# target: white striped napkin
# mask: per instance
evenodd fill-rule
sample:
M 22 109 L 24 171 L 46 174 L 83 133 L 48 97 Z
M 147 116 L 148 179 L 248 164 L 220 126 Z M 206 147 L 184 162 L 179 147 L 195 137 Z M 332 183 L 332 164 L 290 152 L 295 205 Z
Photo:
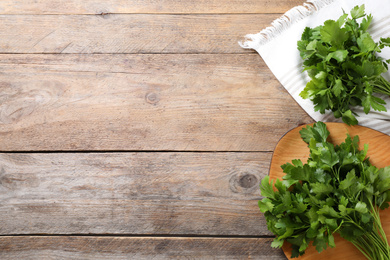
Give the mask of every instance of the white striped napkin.
M 341 0 L 337 1 L 331 0 L 311 0 L 300 6 L 295 7 L 287 12 L 281 17 L 273 22 L 271 26 L 256 34 L 250 34 L 246 35 L 247 41 L 239 44 L 243 47 L 256 50 L 276 77 L 303 109 L 316 121 L 331 122 L 341 122 L 341 119 L 334 118 L 331 112 L 323 114 L 314 111 L 314 106 L 311 101 L 302 99 L 299 94 L 304 88 L 309 79 L 306 73 L 302 73 L 302 63 L 297 46 L 297 42 L 300 38 L 305 27 L 315 27 L 324 23 L 325 20 L 331 19 L 336 20 L 343 14 L 343 9 L 347 14 L 354 6 L 364 4 L 366 13 L 374 15 L 369 31 L 376 42 L 382 37 L 390 37 L 390 0 Z M 389 112 L 377 112 L 372 110 L 367 116 L 361 107 L 354 110 L 359 116 L 358 118 L 359 124 L 382 132 L 386 134 L 390 135 L 390 97 L 381 96 L 387 103 L 386 107 Z M 390 59 L 390 48 L 384 48 L 380 55 L 387 59 Z M 390 71 L 382 75 L 388 80 L 390 80 Z

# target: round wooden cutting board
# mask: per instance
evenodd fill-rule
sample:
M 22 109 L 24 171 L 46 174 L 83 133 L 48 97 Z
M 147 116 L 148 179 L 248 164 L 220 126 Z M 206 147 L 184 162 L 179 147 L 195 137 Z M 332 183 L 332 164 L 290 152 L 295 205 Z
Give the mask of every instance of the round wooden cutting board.
M 372 164 L 379 168 L 382 168 L 390 165 L 390 137 L 375 130 L 360 126 L 351 126 L 341 123 L 326 123 L 328 129 L 330 133 L 328 140 L 334 144 L 339 144 L 345 140 L 347 132 L 352 136 L 358 135 L 360 139 L 359 147 L 361 150 L 366 142 L 369 145 L 368 150 L 368 156 Z M 309 155 L 309 149 L 304 141 L 300 137 L 299 131 L 307 126 L 303 125 L 292 130 L 283 136 L 276 146 L 272 159 L 270 169 L 270 179 L 282 179 L 284 174 L 280 166 L 295 159 L 300 159 L 305 163 Z M 335 239 L 336 247 L 327 249 L 319 254 L 313 246 L 309 247 L 304 255 L 298 258 L 290 258 L 291 254 L 291 246 L 286 242 L 282 248 L 288 259 L 321 260 L 343 260 L 347 259 L 362 260 L 366 259 L 353 245 L 336 234 Z M 389 208 L 381 212 L 381 216 L 382 224 L 387 235 L 388 240 L 390 241 L 390 210 Z

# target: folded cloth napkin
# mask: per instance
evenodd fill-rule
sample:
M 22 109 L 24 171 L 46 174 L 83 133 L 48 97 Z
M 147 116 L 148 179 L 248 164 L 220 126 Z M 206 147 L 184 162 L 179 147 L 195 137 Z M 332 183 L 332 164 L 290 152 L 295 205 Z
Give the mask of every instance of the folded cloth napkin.
M 328 19 L 337 20 L 343 13 L 343 9 L 347 14 L 354 6 L 365 4 L 365 14 L 372 14 L 373 18 L 371 25 L 368 31 L 376 42 L 381 38 L 390 37 L 390 0 L 313 0 L 307 2 L 288 11 L 281 17 L 273 22 L 270 27 L 264 29 L 256 34 L 250 34 L 246 35 L 247 40 L 239 44 L 244 48 L 253 49 L 257 51 L 275 76 L 303 109 L 316 121 L 331 122 L 341 122 L 341 119 L 335 119 L 330 111 L 324 114 L 314 111 L 314 104 L 308 99 L 303 99 L 298 95 L 304 88 L 309 80 L 307 74 L 303 72 L 302 61 L 297 47 L 297 43 L 300 38 L 305 27 L 315 27 L 322 24 Z M 359 124 L 382 132 L 386 134 L 390 135 L 390 98 L 386 96 L 381 96 L 386 102 L 386 107 L 389 112 L 379 112 L 372 110 L 366 115 L 361 107 L 352 110 L 360 116 L 357 117 Z M 385 47 L 379 55 L 386 59 L 390 59 L 390 47 Z M 390 73 L 389 71 L 382 76 L 390 81 Z

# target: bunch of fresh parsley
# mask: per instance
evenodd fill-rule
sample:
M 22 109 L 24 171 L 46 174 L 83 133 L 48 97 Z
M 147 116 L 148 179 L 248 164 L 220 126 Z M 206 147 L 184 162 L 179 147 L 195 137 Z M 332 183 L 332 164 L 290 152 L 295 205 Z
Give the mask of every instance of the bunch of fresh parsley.
M 349 125 L 359 124 L 355 113 L 350 109 L 356 106 L 363 106 L 366 115 L 372 109 L 379 111 L 386 111 L 384 100 L 373 93 L 378 93 L 390 95 L 390 83 L 380 75 L 387 71 L 390 60 L 384 60 L 376 55 L 386 46 L 390 47 L 390 38 L 381 38 L 377 44 L 367 30 L 373 18 L 372 15 L 366 15 L 364 5 L 354 7 L 351 11 L 351 18 L 345 13 L 337 20 L 327 20 L 324 24 L 314 28 L 306 27 L 298 44 L 298 49 L 303 60 L 303 66 L 311 79 L 300 94 L 301 98 L 313 100 L 315 110 L 323 114 L 327 110 L 331 110 L 336 118 L 340 118 Z
M 326 124 L 319 122 L 312 126 L 308 126 L 300 131 L 302 139 L 307 143 L 310 150 L 310 157 L 304 165 L 301 160 L 294 160 L 281 166 L 285 174 L 283 180 L 270 181 L 268 176 L 261 181 L 261 195 L 265 197 L 259 203 L 260 211 L 264 213 L 268 227 L 276 236 L 272 244 L 273 247 L 281 247 L 286 240 L 292 244 L 292 257 L 303 255 L 311 240 L 319 253 L 328 246 L 335 247 L 333 234 L 337 232 L 344 238 L 352 243 L 370 260 L 390 259 L 390 248 L 380 221 L 379 210 L 389 207 L 390 195 L 390 167 L 379 169 L 371 165 L 367 156 L 368 145 L 364 145 L 364 150 L 358 150 L 359 136 L 347 136 L 344 142 L 336 146 L 326 141 L 329 135 Z

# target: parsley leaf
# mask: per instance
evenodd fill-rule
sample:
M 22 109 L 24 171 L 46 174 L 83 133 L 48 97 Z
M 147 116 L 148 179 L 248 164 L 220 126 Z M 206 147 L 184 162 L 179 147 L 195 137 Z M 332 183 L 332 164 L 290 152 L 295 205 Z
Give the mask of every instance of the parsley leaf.
M 313 28 L 305 27 L 300 40 L 297 44 L 300 55 L 303 60 L 303 69 L 308 73 L 310 80 L 300 94 L 303 99 L 309 99 L 313 102 L 315 111 L 322 113 L 331 110 L 336 118 L 341 118 L 346 123 L 350 125 L 358 124 L 353 108 L 357 106 L 363 106 L 365 113 L 369 113 L 372 109 L 378 111 L 386 111 L 385 101 L 376 95 L 377 93 L 390 95 L 390 83 L 381 74 L 387 71 L 390 60 L 384 60 L 376 55 L 385 47 L 390 47 L 390 38 L 381 38 L 379 42 L 375 42 L 368 31 L 373 18 L 371 14 L 365 15 L 365 5 L 353 7 L 350 13 L 350 17 L 345 13 L 337 20 L 326 20 L 323 25 Z M 366 91 L 368 85 L 371 91 Z
M 259 208 L 266 218 L 268 229 L 276 235 L 271 247 L 282 247 L 286 240 L 292 244 L 292 258 L 302 256 L 311 242 L 319 253 L 329 247 L 336 247 L 333 234 L 338 233 L 343 237 L 365 252 L 368 259 L 390 259 L 390 248 L 380 222 L 379 209 L 389 208 L 390 196 L 390 166 L 380 169 L 371 165 L 367 156 L 368 145 L 364 144 L 364 150 L 359 151 L 359 137 L 347 135 L 344 142 L 335 146 L 327 141 L 330 134 L 324 122 L 319 122 L 307 126 L 300 131 L 301 138 L 307 143 L 310 154 L 306 164 L 299 160 L 294 160 L 281 166 L 285 175 L 282 181 L 270 182 L 268 176 L 262 180 L 260 185 L 261 195 L 265 197 L 259 202 Z
M 348 39 L 348 33 L 347 29 L 343 28 L 340 28 L 339 23 L 333 20 L 329 20 L 325 21 L 324 26 L 321 27 L 320 30 L 321 37 L 320 38 L 323 42 L 328 43 L 334 45 L 338 47 L 342 47 L 343 43 Z
M 326 124 L 322 122 L 318 122 L 314 124 L 312 125 L 314 126 L 307 126 L 307 128 L 304 128 L 299 132 L 303 140 L 308 144 L 313 137 L 317 142 L 326 141 L 330 133 L 329 132 L 327 129 Z
M 363 17 L 365 15 L 364 6 L 364 5 L 360 6 L 355 6 L 351 11 L 351 15 L 353 19 L 357 19 Z

